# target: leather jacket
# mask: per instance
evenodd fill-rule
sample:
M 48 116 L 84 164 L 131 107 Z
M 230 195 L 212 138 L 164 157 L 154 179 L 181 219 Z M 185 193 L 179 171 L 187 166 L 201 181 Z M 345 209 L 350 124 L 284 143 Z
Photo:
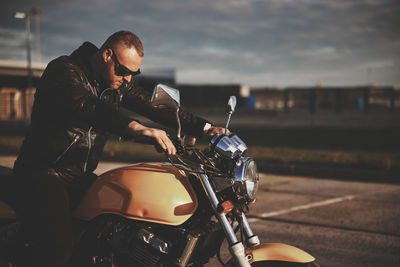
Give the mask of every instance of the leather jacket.
M 169 127 L 176 127 L 176 121 L 174 112 L 154 108 L 150 103 L 151 94 L 143 89 L 135 86 L 134 82 L 122 86 L 117 90 L 102 88 L 93 78 L 90 66 L 90 57 L 99 50 L 92 43 L 86 42 L 69 56 L 62 56 L 50 62 L 46 68 L 41 78 L 36 93 L 31 118 L 31 123 L 13 170 L 42 170 L 57 175 L 67 184 L 72 181 L 75 177 L 84 175 L 95 170 L 99 161 L 108 136 L 112 134 L 121 136 L 128 125 L 133 119 L 119 112 L 117 108 L 121 106 Z M 197 136 L 201 135 L 204 125 L 209 122 L 184 111 L 180 111 L 182 131 Z

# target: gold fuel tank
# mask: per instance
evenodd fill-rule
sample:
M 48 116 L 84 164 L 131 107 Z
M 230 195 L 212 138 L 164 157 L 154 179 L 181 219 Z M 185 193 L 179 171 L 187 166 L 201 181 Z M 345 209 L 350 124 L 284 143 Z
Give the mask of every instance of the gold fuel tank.
M 193 215 L 198 206 L 198 200 L 185 172 L 179 170 L 175 167 L 168 163 L 142 163 L 109 171 L 101 175 L 92 185 L 82 200 L 79 206 L 75 212 L 74 217 L 85 220 L 91 220 L 96 217 L 103 214 L 116 214 L 131 219 L 158 223 L 170 225 L 179 225 L 183 223 Z

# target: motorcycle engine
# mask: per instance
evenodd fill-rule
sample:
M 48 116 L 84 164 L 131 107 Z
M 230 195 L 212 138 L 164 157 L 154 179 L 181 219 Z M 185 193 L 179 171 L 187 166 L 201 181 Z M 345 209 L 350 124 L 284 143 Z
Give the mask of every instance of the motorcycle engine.
M 125 266 L 160 266 L 160 263 L 163 262 L 168 255 L 171 244 L 158 236 L 147 227 L 138 224 L 134 224 L 123 218 L 115 216 L 106 216 L 99 219 L 89 233 L 87 233 L 81 245 L 89 248 L 85 255 L 82 255 L 82 257 L 91 259 L 90 266 L 114 266 L 118 267 Z M 82 259 L 76 259 L 81 262 Z
M 145 223 L 134 222 L 115 216 L 102 218 L 94 228 L 89 242 L 83 245 L 89 248 L 89 257 L 91 261 L 89 266 L 113 266 L 117 267 L 132 266 L 165 266 L 165 262 L 180 266 L 190 266 L 194 264 L 206 263 L 216 252 L 220 246 L 224 238 L 224 232 L 217 223 L 209 223 L 201 227 L 190 230 L 162 225 L 153 225 Z

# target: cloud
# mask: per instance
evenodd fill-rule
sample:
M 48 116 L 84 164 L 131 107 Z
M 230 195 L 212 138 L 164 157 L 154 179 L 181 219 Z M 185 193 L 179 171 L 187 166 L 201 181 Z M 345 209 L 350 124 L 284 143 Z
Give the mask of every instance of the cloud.
M 375 70 L 385 68 L 390 68 L 395 67 L 395 63 L 393 60 L 389 59 L 385 60 L 373 61 L 369 61 L 360 65 L 360 68 L 370 70 Z
M 332 83 L 351 82 L 366 79 L 365 70 L 369 66 L 383 66 L 374 68 L 374 74 L 378 79 L 387 79 L 392 83 L 400 83 L 400 77 L 393 74 L 392 70 L 399 66 L 400 58 L 400 10 L 398 1 L 366 0 L 349 1 L 345 0 L 228 0 L 221 1 L 209 0 L 154 0 L 150 1 L 140 0 L 130 1 L 126 0 L 50 1 L 31 0 L 31 6 L 41 6 L 43 12 L 41 18 L 42 58 L 49 59 L 65 54 L 69 54 L 82 42 L 88 40 L 99 46 L 109 34 L 121 29 L 132 30 L 140 36 L 145 46 L 145 66 L 150 68 L 162 66 L 178 69 L 179 80 L 202 82 L 206 76 L 214 82 L 228 82 L 232 81 L 250 84 L 274 83 L 278 84 L 293 83 L 314 83 L 320 80 Z M 24 46 L 23 40 L 24 26 L 12 19 L 10 15 L 12 11 L 26 9 L 26 1 L 17 0 L 6 3 L 0 12 L 0 43 L 7 51 L 0 52 L 0 58 L 20 55 L 23 60 Z M 391 75 L 386 74 L 389 68 Z
M 177 53 L 183 56 L 188 56 L 207 57 L 214 57 L 221 58 L 229 56 L 230 54 L 228 50 L 219 47 L 211 46 L 204 46 L 199 49 L 191 49 L 181 50 Z
M 11 39 L 18 38 L 24 38 L 25 36 L 25 34 L 23 32 L 15 30 L 8 28 L 0 27 L 0 37 L 5 38 L 13 38 Z
M 329 46 L 322 46 L 320 47 L 299 50 L 292 51 L 294 52 L 292 53 L 296 56 L 304 58 L 319 59 L 327 60 L 331 59 L 336 58 L 337 54 L 337 51 L 335 47 Z

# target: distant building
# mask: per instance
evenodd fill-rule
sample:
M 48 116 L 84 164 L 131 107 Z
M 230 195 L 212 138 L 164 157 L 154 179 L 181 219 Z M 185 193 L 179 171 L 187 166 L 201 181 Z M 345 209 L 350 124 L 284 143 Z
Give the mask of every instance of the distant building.
M 175 86 L 175 70 L 172 68 L 165 68 L 163 69 L 146 69 L 142 71 L 144 73 L 134 78 L 136 79 L 135 80 L 135 85 L 141 87 L 145 88 L 147 90 L 152 91 L 157 84 L 160 83 L 165 84 L 169 86 Z
M 7 61 L 2 61 L 0 64 L 0 120 L 16 120 L 29 118 L 33 102 L 33 99 L 37 84 L 44 69 L 44 65 L 32 65 L 32 88 L 28 89 L 28 72 L 26 67 L 26 63 Z
M 251 94 L 256 97 L 256 108 L 263 110 L 285 111 L 286 112 L 303 110 L 307 110 L 311 113 L 319 112 L 332 111 L 339 113 L 342 111 L 355 111 L 357 110 L 365 112 L 379 110 L 394 110 L 400 108 L 400 91 L 392 86 L 386 86 L 367 85 L 363 86 L 356 86 L 324 87 L 320 86 L 310 87 L 291 87 L 279 89 L 277 88 L 256 88 L 251 90 Z
M 237 84 L 217 85 L 203 85 L 181 84 L 177 84 L 176 87 L 180 91 L 180 95 L 182 99 L 182 103 L 185 107 L 196 108 L 216 108 L 221 107 L 225 108 L 226 105 L 230 96 L 234 95 L 239 98 L 240 94 L 241 85 Z

